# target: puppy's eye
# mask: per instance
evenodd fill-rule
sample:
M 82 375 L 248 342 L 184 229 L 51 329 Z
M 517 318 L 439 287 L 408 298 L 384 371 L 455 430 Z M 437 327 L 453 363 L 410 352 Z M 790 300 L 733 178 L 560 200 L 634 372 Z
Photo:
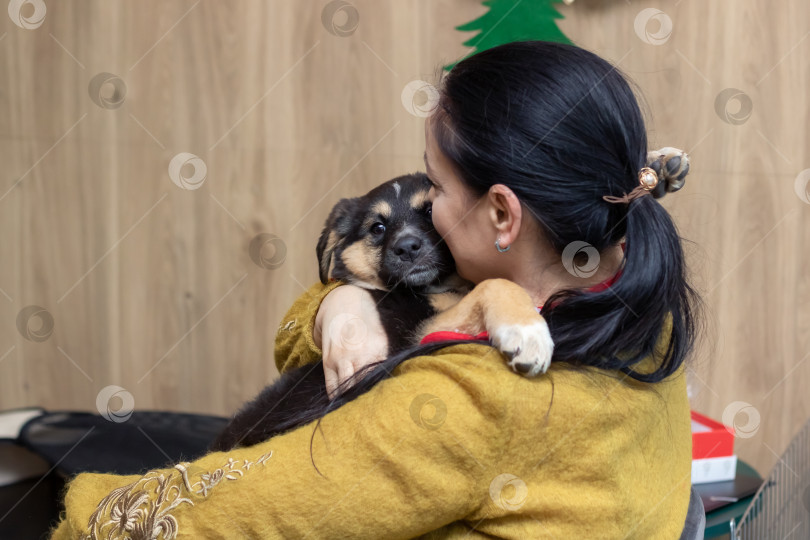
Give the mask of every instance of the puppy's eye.
M 431 214 L 432 216 L 432 203 L 428 203 L 423 209 L 426 214 L 430 216 Z
M 376 222 L 371 226 L 370 231 L 374 234 L 378 235 L 384 233 L 386 229 L 385 230 L 385 225 L 379 222 Z

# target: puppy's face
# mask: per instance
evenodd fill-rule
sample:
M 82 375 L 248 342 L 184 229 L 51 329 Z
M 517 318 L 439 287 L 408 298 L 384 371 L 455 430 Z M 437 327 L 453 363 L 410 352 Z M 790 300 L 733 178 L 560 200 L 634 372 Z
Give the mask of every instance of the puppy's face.
M 455 271 L 455 265 L 449 250 L 433 227 L 429 197 L 430 182 L 423 172 L 398 177 L 382 184 L 362 197 L 340 200 L 331 211 L 317 246 L 321 282 L 326 283 L 331 278 L 347 281 L 369 288 L 387 290 L 397 286 L 420 288 L 441 280 Z

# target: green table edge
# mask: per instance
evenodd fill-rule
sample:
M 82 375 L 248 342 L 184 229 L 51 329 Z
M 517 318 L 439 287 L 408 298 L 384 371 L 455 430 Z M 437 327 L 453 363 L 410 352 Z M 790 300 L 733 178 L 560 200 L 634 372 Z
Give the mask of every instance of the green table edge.
M 706 514 L 706 523 L 704 535 L 704 539 L 716 538 L 725 535 L 730 535 L 730 523 L 733 518 L 737 524 L 745 511 L 753 500 L 753 494 L 732 504 L 717 509 Z M 744 473 L 761 478 L 757 472 L 745 462 L 738 458 L 736 474 Z

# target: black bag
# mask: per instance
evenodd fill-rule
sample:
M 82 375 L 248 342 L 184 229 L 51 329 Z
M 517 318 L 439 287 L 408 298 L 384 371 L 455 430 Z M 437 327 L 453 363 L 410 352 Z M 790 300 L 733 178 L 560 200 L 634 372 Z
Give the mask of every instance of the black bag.
M 151 469 L 171 467 L 179 461 L 192 461 L 206 454 L 207 448 L 228 422 L 229 418 L 184 413 L 136 410 L 124 423 L 109 421 L 97 414 L 82 412 L 49 412 L 30 420 L 22 427 L 19 437 L 19 443 L 40 455 L 67 476 L 89 471 L 118 474 L 142 474 Z
M 124 422 L 109 421 L 100 415 L 84 412 L 58 411 L 46 412 L 23 423 L 16 440 L 7 439 L 1 442 L 6 445 L 16 445 L 19 454 L 29 452 L 43 459 L 50 469 L 44 474 L 0 487 L 0 538 L 44 538 L 50 527 L 56 524 L 60 512 L 64 509 L 61 497 L 64 486 L 70 478 L 82 472 L 94 472 L 118 474 L 143 474 L 154 468 L 170 468 L 180 461 L 192 461 L 206 454 L 210 445 L 229 422 L 229 418 L 205 415 L 159 411 L 136 411 Z

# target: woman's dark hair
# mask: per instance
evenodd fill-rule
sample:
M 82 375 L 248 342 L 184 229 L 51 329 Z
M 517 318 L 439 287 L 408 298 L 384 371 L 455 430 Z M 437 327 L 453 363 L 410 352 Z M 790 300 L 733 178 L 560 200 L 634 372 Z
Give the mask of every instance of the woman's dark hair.
M 600 252 L 626 242 L 620 277 L 608 288 L 598 292 L 575 289 L 560 290 L 546 301 L 541 312 L 548 324 L 554 344 L 552 361 L 568 363 L 573 369 L 604 368 L 644 382 L 659 382 L 676 371 L 693 349 L 703 301 L 689 283 L 681 239 L 671 218 L 654 196 L 642 196 L 627 204 L 613 204 L 602 199 L 603 195 L 622 196 L 638 185 L 638 170 L 646 165 L 648 143 L 642 114 L 630 84 L 614 65 L 585 49 L 555 42 L 517 41 L 488 49 L 458 62 L 436 85 L 440 98 L 429 123 L 438 146 L 470 193 L 481 198 L 494 183 L 505 184 L 516 194 L 523 207 L 533 215 L 559 256 L 573 242 L 585 242 Z M 403 361 L 451 345 L 480 341 L 435 342 L 405 350 L 361 371 L 341 395 L 307 418 L 313 420 L 368 391 Z M 656 354 L 656 346 L 671 316 L 671 336 L 663 355 L 655 356 L 655 370 L 642 372 L 633 369 L 642 359 Z
M 439 104 L 430 120 L 437 146 L 455 168 L 458 176 L 474 196 L 481 197 L 496 183 L 507 185 L 536 219 L 554 250 L 560 255 L 575 242 L 585 242 L 599 252 L 626 241 L 621 278 L 600 293 L 571 288 L 559 291 L 546 300 L 541 313 L 547 321 L 555 345 L 552 361 L 617 370 L 642 382 L 659 382 L 677 370 L 693 349 L 703 311 L 701 296 L 690 286 L 680 237 L 670 215 L 653 196 L 643 196 L 623 205 L 604 201 L 602 195 L 621 196 L 638 186 L 638 171 L 647 164 L 648 144 L 644 120 L 629 82 L 615 66 L 587 50 L 567 44 L 538 41 L 519 41 L 488 49 L 458 63 L 439 84 Z M 667 349 L 653 371 L 639 372 L 632 367 L 652 354 L 669 317 L 672 327 Z M 657 188 L 652 195 L 661 196 L 667 192 Z

